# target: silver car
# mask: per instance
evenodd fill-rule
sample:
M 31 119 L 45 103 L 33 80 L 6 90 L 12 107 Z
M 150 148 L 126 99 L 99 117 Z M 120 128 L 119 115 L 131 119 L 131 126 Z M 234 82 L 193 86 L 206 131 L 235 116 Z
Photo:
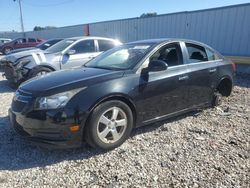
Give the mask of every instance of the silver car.
M 4 75 L 10 83 L 11 85 L 15 87 L 24 81 L 33 77 L 49 73 L 50 72 L 59 70 L 79 67 L 83 65 L 101 53 L 112 48 L 121 44 L 118 40 L 108 38 L 96 37 L 74 37 L 72 38 L 65 39 L 50 47 L 44 51 L 36 52 L 32 52 L 23 56 L 23 52 L 18 55 L 19 53 L 12 54 L 6 55 L 4 59 L 1 60 L 2 66 L 4 71 Z

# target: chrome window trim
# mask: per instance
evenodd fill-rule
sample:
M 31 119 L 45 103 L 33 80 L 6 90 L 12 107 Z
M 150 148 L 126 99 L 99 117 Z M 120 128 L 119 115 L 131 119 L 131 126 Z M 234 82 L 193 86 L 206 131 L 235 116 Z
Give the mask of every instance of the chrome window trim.
M 215 63 L 216 62 L 223 61 L 223 59 L 217 59 L 217 60 L 203 61 L 195 63 L 188 63 L 185 65 L 196 65 L 199 64 L 197 65 L 202 64 Z

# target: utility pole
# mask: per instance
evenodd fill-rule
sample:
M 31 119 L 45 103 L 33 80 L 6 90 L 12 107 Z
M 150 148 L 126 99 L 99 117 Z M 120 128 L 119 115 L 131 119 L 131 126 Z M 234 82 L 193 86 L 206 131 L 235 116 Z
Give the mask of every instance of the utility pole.
M 18 1 L 19 5 L 20 15 L 21 24 L 21 28 L 24 38 L 25 36 L 24 27 L 23 20 L 22 11 L 21 0 L 18 0 Z M 17 1 L 17 0 L 13 0 L 14 2 Z

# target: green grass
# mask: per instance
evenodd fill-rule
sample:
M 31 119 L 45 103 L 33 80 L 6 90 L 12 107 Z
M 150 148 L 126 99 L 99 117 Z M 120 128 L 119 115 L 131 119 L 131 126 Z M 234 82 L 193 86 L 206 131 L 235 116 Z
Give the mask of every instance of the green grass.
M 235 56 L 227 56 L 227 58 L 232 60 L 234 63 L 239 64 L 249 64 L 250 66 L 250 57 Z

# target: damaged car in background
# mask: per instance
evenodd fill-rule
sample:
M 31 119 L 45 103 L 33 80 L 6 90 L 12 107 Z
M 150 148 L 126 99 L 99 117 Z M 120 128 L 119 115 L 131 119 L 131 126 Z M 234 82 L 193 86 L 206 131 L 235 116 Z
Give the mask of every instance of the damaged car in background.
M 21 83 L 29 79 L 37 76 L 46 74 L 50 72 L 59 70 L 79 67 L 83 65 L 104 51 L 108 50 L 112 48 L 121 44 L 118 40 L 108 38 L 96 37 L 75 37 L 71 38 L 65 39 L 50 47 L 44 51 L 30 53 L 23 57 L 16 58 L 15 55 L 6 56 L 4 60 L 2 60 L 2 65 L 4 72 L 3 77 L 4 75 L 12 87 L 17 87 Z
M 38 46 L 33 47 L 23 48 L 16 49 L 11 51 L 6 55 L 2 56 L 2 58 L 0 60 L 0 68 L 2 71 L 3 67 L 2 63 L 3 64 L 7 61 L 15 62 L 17 60 L 28 56 L 33 53 L 37 53 L 41 52 L 54 45 L 64 39 L 53 39 L 47 40 L 47 41 L 37 45 Z
M 16 49 L 32 47 L 36 46 L 41 43 L 45 41 L 44 40 L 39 38 L 18 38 L 16 39 L 15 39 L 0 46 L 0 53 L 4 54 L 5 55 L 12 51 L 12 50 Z

